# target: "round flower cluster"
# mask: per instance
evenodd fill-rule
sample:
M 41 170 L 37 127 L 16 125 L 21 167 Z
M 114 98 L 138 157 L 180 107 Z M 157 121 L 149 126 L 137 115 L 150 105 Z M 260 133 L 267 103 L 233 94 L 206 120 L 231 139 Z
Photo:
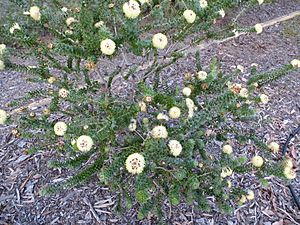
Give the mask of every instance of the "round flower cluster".
M 181 112 L 180 108 L 173 106 L 175 107 L 170 108 L 169 113 L 170 118 L 174 119 L 178 119 L 180 117 L 181 113 Z
M 233 172 L 231 168 L 229 167 L 224 167 L 226 168 L 222 168 L 221 175 L 222 178 L 225 178 L 232 175 Z
M 14 23 L 12 27 L 11 26 L 9 30 L 11 34 L 13 34 L 15 30 L 21 30 L 21 28 L 18 23 Z
M 41 16 L 40 9 L 38 6 L 34 6 L 30 7 L 30 8 L 29 12 L 24 12 L 24 15 L 29 15 L 33 20 L 37 21 L 41 20 Z
M 185 10 L 183 14 L 183 15 L 185 19 L 188 23 L 194 23 L 195 19 L 196 19 L 196 15 L 194 11 L 190 10 Z
M 223 148 L 223 153 L 227 154 L 231 154 L 233 151 L 232 146 L 231 146 L 227 144 L 228 145 L 224 145 Z
M 142 102 L 139 102 L 140 111 L 143 112 L 147 112 L 147 106 L 145 102 L 141 101 Z
M 168 133 L 166 127 L 162 126 L 157 126 L 153 128 L 151 132 L 151 136 L 156 139 L 161 139 L 159 138 L 166 139 L 168 137 Z
M 152 43 L 155 48 L 159 49 L 163 49 L 167 46 L 168 42 L 168 40 L 166 36 L 167 35 L 165 35 L 161 33 L 158 33 L 154 35 L 152 39 Z
M 207 1 L 205 0 L 199 0 L 200 7 L 202 8 L 206 8 L 208 5 Z
M 263 94 L 262 95 L 261 93 L 260 98 L 261 103 L 266 104 L 268 103 L 269 99 L 269 97 L 267 95 Z
M 67 128 L 67 124 L 64 122 L 60 122 L 62 121 L 58 122 L 54 125 L 54 133 L 58 136 L 64 136 L 65 132 L 66 134 Z
M 77 147 L 80 151 L 85 152 L 89 151 L 92 147 L 94 143 L 93 142 L 93 141 L 91 137 L 86 135 L 83 135 L 79 137 L 76 142 Z
M 175 140 L 170 140 L 168 144 L 169 147 L 172 155 L 176 157 L 179 156 L 182 150 L 182 146 L 179 141 Z
M 137 153 L 132 153 L 134 154 L 129 155 L 126 160 L 125 165 L 128 172 L 134 174 L 139 174 L 144 170 L 145 164 L 145 160 L 143 156 L 141 154 Z
M 7 119 L 7 115 L 6 111 L 5 111 L 1 109 L 0 110 L 0 125 L 3 125 L 6 121 Z
M 164 120 L 168 121 L 169 119 L 170 118 L 166 115 L 162 113 L 160 113 L 157 115 L 157 119 L 160 120 Z
M 185 89 L 184 87 L 182 91 L 183 95 L 184 95 L 188 97 L 189 96 L 190 96 L 192 91 L 191 88 L 187 87 L 185 87 Z
M 78 21 L 73 17 L 68 17 L 70 18 L 67 18 L 65 22 L 66 22 L 67 26 L 69 26 L 73 23 Z
M 300 60 L 296 59 L 295 59 L 291 61 L 291 65 L 295 68 L 300 68 Z
M 291 159 L 286 159 L 284 163 L 284 174 L 286 178 L 290 180 L 295 179 L 297 175 L 294 169 L 293 168 L 293 163 Z
M 257 167 L 258 168 L 262 167 L 262 166 L 264 163 L 264 161 L 262 157 L 260 156 L 255 156 L 252 158 L 252 162 L 253 166 Z
M 69 94 L 69 91 L 64 88 L 61 88 L 59 91 L 59 97 L 63 98 L 67 98 Z
M 186 105 L 188 109 L 188 118 L 192 118 L 194 114 L 194 111 L 198 109 L 197 108 L 195 105 L 193 100 L 189 98 L 186 98 Z
M 137 121 L 135 119 L 131 119 L 130 123 L 128 127 L 128 129 L 132 132 L 136 130 L 137 128 Z
M 207 72 L 203 71 L 200 71 L 196 74 L 199 76 L 197 76 L 199 80 L 204 81 L 207 77 Z
M 254 27 L 257 34 L 259 34 L 263 32 L 263 26 L 260 24 L 256 24 Z
M 141 12 L 139 3 L 137 1 L 133 0 L 129 0 L 129 1 L 124 3 L 123 6 L 123 11 L 126 17 L 132 19 L 134 19 L 138 17 Z
M 106 40 L 102 40 L 100 44 L 100 48 L 102 53 L 105 55 L 113 55 L 114 51 L 115 53 L 116 46 L 115 42 L 113 40 L 109 39 L 104 39 Z
M 279 144 L 275 142 L 271 142 L 268 146 L 268 147 L 272 152 L 277 153 L 278 153 L 280 148 Z

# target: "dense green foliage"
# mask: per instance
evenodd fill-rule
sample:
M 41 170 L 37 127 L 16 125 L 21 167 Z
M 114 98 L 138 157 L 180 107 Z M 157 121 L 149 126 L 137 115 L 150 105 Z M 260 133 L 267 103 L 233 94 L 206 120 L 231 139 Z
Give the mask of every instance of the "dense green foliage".
M 247 84 L 236 84 L 235 78 L 241 73 L 235 70 L 232 74 L 225 74 L 219 69 L 217 59 L 212 61 L 205 77 L 198 77 L 197 73 L 203 70 L 200 52 L 195 53 L 196 61 L 191 75 L 186 77 L 184 85 L 191 93 L 182 92 L 180 87 L 171 89 L 160 83 L 160 76 L 164 69 L 185 56 L 179 47 L 161 51 L 153 46 L 152 35 L 159 32 L 167 35 L 169 43 L 175 44 L 189 37 L 192 44 L 197 43 L 206 38 L 227 36 L 228 30 L 238 29 L 235 24 L 230 24 L 224 33 L 213 34 L 212 26 L 216 19 L 220 19 L 219 9 L 225 10 L 242 5 L 249 7 L 258 1 L 224 0 L 211 0 L 206 8 L 200 8 L 199 1 L 154 1 L 141 5 L 141 15 L 136 19 L 126 18 L 122 10 L 123 1 L 116 0 L 112 6 L 111 1 L 92 0 L 76 3 L 66 11 L 62 11 L 61 7 L 70 7 L 57 0 L 45 3 L 34 2 L 41 7 L 41 20 L 35 21 L 29 16 L 10 18 L 0 29 L 0 41 L 6 43 L 9 47 L 4 61 L 6 69 L 20 71 L 37 75 L 30 81 L 47 81 L 51 84 L 45 89 L 29 93 L 24 99 L 10 103 L 13 107 L 31 98 L 50 97 L 51 103 L 48 108 L 35 114 L 25 112 L 20 119 L 18 128 L 23 137 L 40 141 L 35 143 L 30 152 L 53 149 L 64 155 L 64 159 L 57 161 L 50 161 L 48 167 L 53 168 L 79 169 L 78 173 L 64 182 L 47 186 L 40 193 L 44 195 L 52 194 L 59 190 L 81 184 L 97 174 L 101 185 L 106 185 L 120 193 L 120 208 L 131 208 L 136 201 L 140 207 L 138 218 L 142 219 L 150 210 L 161 218 L 163 201 L 167 198 L 173 206 L 185 201 L 196 206 L 202 210 L 210 210 L 211 206 L 206 196 L 214 196 L 215 202 L 223 212 L 232 212 L 232 201 L 239 202 L 241 197 L 248 194 L 243 184 L 236 183 L 230 186 L 234 179 L 231 173 L 223 175 L 228 169 L 239 177 L 248 172 L 254 172 L 261 180 L 267 175 L 283 176 L 284 165 L 268 160 L 258 168 L 254 167 L 247 156 L 236 156 L 232 153 L 222 152 L 222 147 L 215 145 L 216 141 L 223 144 L 234 144 L 235 148 L 251 146 L 260 149 L 262 158 L 271 158 L 271 152 L 267 145 L 258 138 L 253 130 L 237 128 L 233 125 L 238 122 L 246 123 L 255 117 L 255 108 L 260 102 L 257 86 L 262 86 L 294 70 L 292 64 L 276 70 L 258 74 L 253 66 L 251 77 Z M 137 90 L 132 98 L 120 99 L 111 87 L 117 75 L 129 81 L 132 77 L 139 77 Z M 131 174 L 125 163 L 129 156 L 137 152 L 144 157 L 145 165 L 137 174 Z M 15 55 L 13 48 L 22 48 L 22 57 L 35 59 L 36 65 L 30 66 L 14 62 L 9 56 Z M 100 42 L 110 38 L 117 45 L 114 53 L 107 57 L 100 48 Z M 76 142 L 81 135 L 88 135 L 93 141 L 93 147 L 84 152 Z M 192 9 L 196 14 L 196 21 L 190 24 L 186 22 L 182 15 L 184 9 Z M 67 131 L 62 135 L 56 135 L 55 126 L 58 121 L 67 123 Z M 177 140 L 183 148 L 178 154 L 170 151 L 170 140 Z M 168 134 L 164 137 L 157 138 L 153 129 L 158 126 L 165 127 Z M 21 12 L 30 10 L 27 1 L 16 1 Z M 14 32 L 8 32 L 15 22 L 19 23 L 21 29 Z M 180 116 L 172 116 L 171 107 L 179 107 Z M 66 19 L 71 17 L 75 18 L 71 24 L 66 25 Z M 131 58 L 138 59 L 134 65 L 126 62 Z M 102 25 L 95 27 L 95 23 L 103 21 Z M 66 91 L 66 95 L 61 94 L 62 89 Z M 196 35 L 191 39 L 191 34 L 200 33 Z

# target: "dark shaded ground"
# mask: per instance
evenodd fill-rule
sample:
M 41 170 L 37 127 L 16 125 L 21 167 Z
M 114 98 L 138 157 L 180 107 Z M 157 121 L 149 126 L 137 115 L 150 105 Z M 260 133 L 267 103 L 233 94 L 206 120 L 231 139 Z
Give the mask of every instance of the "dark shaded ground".
M 45 165 L 54 153 L 45 152 L 34 155 L 23 154 L 29 144 L 23 140 L 17 139 L 10 134 L 12 127 L 0 127 L 0 186 L 0 224 L 141 224 L 155 224 L 156 222 L 150 218 L 141 222 L 136 222 L 136 211 L 132 210 L 120 216 L 113 211 L 115 198 L 115 194 L 110 192 L 104 187 L 95 185 L 96 179 L 83 186 L 64 191 L 54 196 L 46 198 L 39 197 L 38 192 L 41 187 L 51 181 L 59 181 L 61 177 L 61 171 L 48 169 Z M 165 202 L 166 224 L 262 224 L 266 225 L 293 224 L 300 224 L 300 214 L 291 198 L 289 191 L 281 182 L 274 178 L 270 178 L 271 183 L 269 187 L 262 189 L 258 180 L 250 174 L 242 178 L 236 177 L 237 182 L 251 183 L 251 188 L 255 190 L 256 197 L 255 201 L 249 202 L 235 210 L 233 215 L 223 215 L 216 212 L 205 213 L 194 211 L 193 207 L 182 204 L 176 207 L 171 207 Z M 245 66 L 245 72 L 240 79 L 248 77 L 251 63 L 257 63 L 262 71 L 288 63 L 295 58 L 300 58 L 300 17 L 286 22 L 268 28 L 260 35 L 253 34 L 244 36 L 217 46 L 213 45 L 201 53 L 203 62 L 206 67 L 209 63 L 211 58 L 215 56 L 220 60 L 222 68 L 226 71 L 232 71 L 237 64 Z M 259 91 L 270 95 L 270 103 L 259 109 L 259 119 L 255 125 L 259 127 L 259 134 L 266 140 L 274 140 L 283 144 L 289 133 L 300 124 L 300 72 L 294 72 Z M 240 23 L 247 25 L 265 21 L 293 11 L 300 10 L 300 0 L 288 0 L 284 1 L 278 1 L 274 4 L 264 4 L 246 12 L 240 19 Z M 30 90 L 39 88 L 39 85 L 26 82 L 27 75 L 2 72 L 0 76 L 0 88 L 5 91 L 0 92 L 0 108 L 11 109 L 4 106 L 13 99 L 17 99 Z M 164 79 L 171 87 L 175 84 L 181 85 L 182 75 L 186 72 L 193 72 L 195 59 L 191 56 L 166 70 Z M 293 158 L 298 158 L 297 165 L 299 165 L 299 155 L 300 141 L 299 137 L 294 140 L 289 150 L 293 153 Z M 298 172 L 298 180 L 293 182 L 298 194 L 300 195 L 299 176 Z M 236 149 L 237 155 L 246 149 Z M 250 150 L 247 154 L 252 155 L 254 150 Z

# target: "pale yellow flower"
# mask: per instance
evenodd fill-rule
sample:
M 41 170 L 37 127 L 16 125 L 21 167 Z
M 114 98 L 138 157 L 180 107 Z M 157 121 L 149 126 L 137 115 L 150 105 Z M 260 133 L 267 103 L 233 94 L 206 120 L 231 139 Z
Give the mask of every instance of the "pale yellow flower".
M 144 100 L 148 103 L 152 102 L 152 100 L 153 100 L 151 96 L 145 96 Z
M 263 0 L 257 0 L 260 6 L 264 1 L 265 0 Z
M 140 111 L 143 112 L 147 112 L 147 107 L 145 102 L 141 101 L 139 103 Z
M 25 12 L 24 14 L 29 14 L 31 18 L 35 20 L 35 21 L 39 21 L 41 18 L 40 8 L 37 6 L 32 6 L 29 11 L 29 13 Z
M 106 40 L 102 40 L 100 46 L 101 52 L 105 55 L 111 55 L 115 52 L 116 46 L 115 42 L 113 40 L 109 39 L 104 39 Z
M 244 73 L 245 69 L 244 66 L 240 65 L 236 65 L 238 66 L 236 68 L 243 73 Z
M 222 168 L 221 175 L 219 175 L 223 178 L 225 178 L 232 175 L 233 171 L 232 170 L 230 167 L 224 167 L 226 168 Z
M 209 5 L 208 4 L 206 0 L 199 0 L 199 5 L 200 3 L 201 8 L 205 8 Z
M 160 113 L 157 115 L 157 119 L 160 120 L 164 120 L 168 121 L 169 119 L 170 118 L 166 115 L 162 113 Z
M 300 68 L 300 60 L 296 59 L 295 59 L 291 61 L 292 66 L 295 68 Z
M 292 159 L 288 158 L 290 159 L 286 159 L 284 162 L 285 169 L 286 168 L 291 168 L 289 169 L 293 168 L 293 163 Z
M 134 19 L 138 17 L 141 12 L 139 3 L 137 1 L 133 0 L 129 0 L 129 1 L 123 4 L 123 11 L 126 17 L 132 19 Z
M 47 83 L 53 84 L 56 80 L 56 78 L 52 76 L 53 77 L 49 77 L 47 81 L 49 82 Z
M 83 135 L 79 137 L 76 142 L 77 146 L 77 147 L 80 151 L 85 152 L 89 151 L 92 147 L 94 143 L 93 142 L 93 141 L 91 137 L 86 135 Z
M 262 95 L 261 93 L 260 98 L 261 103 L 266 104 L 268 103 L 269 99 L 269 97 L 267 95 L 263 94 Z
M 5 65 L 3 61 L 1 59 L 0 61 L 0 71 L 5 69 Z
M 131 119 L 131 121 L 128 127 L 128 129 L 132 132 L 136 130 L 137 128 L 137 121 L 135 119 Z
M 61 122 L 57 122 L 54 126 L 54 133 L 58 136 L 64 136 L 65 132 L 66 134 L 67 128 L 67 124 L 65 122 L 59 121 Z
M 175 140 L 170 140 L 168 144 L 168 146 L 170 149 L 172 155 L 176 157 L 179 156 L 183 148 L 182 147 L 182 146 L 179 141 Z
M 207 77 L 207 72 L 203 71 L 200 71 L 196 74 L 199 76 L 197 76 L 199 80 L 204 81 Z
M 183 15 L 185 19 L 188 23 L 194 23 L 195 19 L 196 19 L 196 15 L 194 11 L 190 10 L 185 10 L 183 14 Z
M 232 182 L 228 180 L 227 183 L 227 187 L 230 188 L 232 187 Z
M 7 119 L 7 115 L 6 111 L 5 111 L 1 109 L 0 110 L 0 125 L 6 124 L 5 123 Z
M 68 8 L 66 7 L 62 7 L 61 10 L 62 12 L 66 13 L 68 10 Z
M 185 87 L 185 89 L 184 87 L 182 91 L 183 95 L 184 95 L 188 97 L 189 96 L 190 96 L 192 91 L 191 88 L 187 87 Z
M 287 179 L 291 180 L 296 178 L 297 176 L 296 171 L 291 168 L 287 167 L 285 168 L 284 169 L 284 174 Z
M 220 9 L 218 12 L 220 16 L 221 14 L 222 19 L 223 18 L 225 17 L 225 13 L 224 9 Z
M 104 25 L 104 21 L 100 21 L 94 24 L 95 29 L 96 28 L 99 28 L 103 26 Z
M 158 33 L 154 35 L 152 39 L 152 43 L 155 48 L 159 49 L 163 49 L 167 46 L 168 42 L 168 40 L 166 36 L 167 35 L 165 35 L 161 33 Z
M 65 22 L 66 22 L 67 26 L 69 26 L 73 23 L 78 21 L 73 17 L 68 17 L 70 18 L 67 18 Z
M 248 189 L 246 198 L 249 200 L 253 200 L 255 198 L 255 194 L 254 191 L 250 190 L 249 191 Z
M 170 118 L 175 119 L 179 118 L 181 114 L 181 112 L 180 108 L 173 106 L 175 107 L 170 108 L 169 113 Z
M 248 90 L 247 88 L 241 88 L 239 95 L 244 98 L 248 98 L 249 95 Z
M 239 201 L 239 204 L 244 204 L 247 200 L 246 196 L 244 195 L 242 195 Z
M 21 30 L 21 28 L 18 23 L 14 23 L 12 27 L 10 29 L 10 33 L 13 34 L 15 30 Z
M 280 147 L 278 143 L 274 142 L 271 142 L 268 146 L 268 147 L 271 151 L 275 153 L 279 152 Z
M 231 154 L 233 151 L 232 146 L 228 144 L 226 145 L 224 145 L 223 148 L 223 153 L 227 154 Z
M 134 154 L 129 155 L 126 160 L 125 165 L 128 172 L 134 174 L 139 174 L 143 172 L 145 165 L 145 160 L 143 156 L 141 154 L 137 153 L 132 153 Z
M 264 163 L 264 161 L 262 157 L 260 156 L 255 156 L 252 158 L 252 162 L 253 166 L 258 167 L 258 168 L 262 167 L 262 166 Z
M 166 127 L 162 126 L 157 126 L 153 128 L 151 132 L 151 136 L 156 139 L 163 138 L 161 139 L 166 139 L 168 137 L 168 133 Z
M 69 91 L 64 88 L 61 88 L 59 91 L 59 96 L 62 98 L 67 98 L 69 94 Z
M 0 44 L 0 55 L 3 55 L 5 53 L 6 49 L 6 45 L 4 44 Z
M 189 109 L 193 109 L 194 111 L 195 106 L 194 101 L 192 99 L 188 98 L 186 98 L 186 105 Z
M 259 34 L 263 32 L 263 28 L 261 24 L 256 24 L 254 27 L 257 34 Z

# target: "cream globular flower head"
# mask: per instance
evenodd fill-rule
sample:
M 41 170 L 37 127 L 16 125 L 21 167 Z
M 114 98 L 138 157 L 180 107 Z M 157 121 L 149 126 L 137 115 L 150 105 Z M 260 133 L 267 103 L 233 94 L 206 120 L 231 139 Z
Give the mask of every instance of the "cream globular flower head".
M 300 60 L 296 59 L 294 59 L 291 61 L 291 65 L 295 68 L 300 68 Z
M 258 168 L 262 167 L 262 166 L 264 163 L 264 159 L 260 156 L 254 156 L 251 161 L 253 165 L 254 166 Z
M 220 174 L 221 178 L 225 178 L 232 175 L 233 172 L 231 168 L 229 167 L 224 167 L 226 168 L 222 168 L 221 175 Z
M 6 45 L 4 44 L 0 44 L 0 55 L 3 55 L 5 53 L 6 49 Z
M 73 23 L 78 21 L 73 17 L 68 17 L 70 18 L 67 18 L 65 22 L 66 22 L 67 26 L 69 26 Z
M 159 49 L 163 49 L 167 46 L 168 42 L 167 36 L 161 33 L 158 33 L 154 35 L 152 39 L 152 43 L 155 48 Z
M 30 16 L 33 20 L 37 21 L 41 20 L 41 16 L 40 9 L 38 6 L 34 6 L 30 7 L 30 8 L 29 12 L 24 12 L 24 15 L 30 15 Z
M 14 23 L 12 27 L 11 26 L 9 30 L 11 34 L 13 34 L 15 30 L 21 30 L 21 28 L 18 23 Z
M 151 136 L 156 139 L 161 139 L 159 138 L 166 139 L 168 137 L 168 133 L 166 127 L 164 126 L 156 126 L 152 129 L 151 134 Z
M 296 172 L 292 168 L 286 167 L 285 167 L 283 172 L 285 177 L 290 180 L 295 179 L 297 176 Z
M 123 4 L 123 11 L 126 17 L 132 19 L 134 19 L 138 17 L 141 12 L 139 3 L 137 1 L 133 0 L 129 0 L 129 1 Z
M 170 118 L 174 119 L 178 119 L 180 117 L 181 113 L 181 112 L 180 108 L 179 108 L 175 106 L 171 108 L 170 107 L 169 114 Z
M 5 69 L 5 65 L 3 61 L 1 59 L 0 61 L 0 71 Z
M 267 95 L 263 94 L 262 95 L 261 93 L 260 98 L 261 103 L 266 104 L 268 103 L 269 99 L 269 97 Z
M 271 142 L 270 144 L 269 142 L 268 148 L 274 153 L 278 153 L 280 148 L 279 144 L 275 142 Z
M 5 111 L 1 109 L 0 110 L 0 125 L 6 124 L 5 123 L 7 119 L 7 115 L 6 111 Z
M 249 94 L 249 93 L 247 88 L 241 88 L 240 92 L 239 93 L 240 96 L 244 98 L 248 98 Z
M 57 122 L 54 126 L 54 133 L 58 136 L 64 136 L 65 132 L 66 134 L 67 128 L 68 128 L 66 123 L 61 121 Z
M 168 121 L 169 119 L 170 118 L 166 115 L 162 113 L 160 113 L 157 115 L 157 119 L 160 120 L 164 120 Z
M 69 94 L 69 91 L 64 88 L 61 88 L 59 91 L 59 96 L 62 98 L 67 98 Z
M 94 26 L 95 28 L 99 28 L 103 26 L 104 25 L 104 21 L 99 21 L 95 23 Z
M 182 151 L 183 148 L 179 141 L 175 140 L 170 140 L 168 144 L 168 146 L 172 155 L 176 157 L 179 156 Z
M 257 0 L 260 6 L 264 1 L 265 0 L 263 0 Z
M 247 200 L 246 196 L 244 195 L 242 195 L 241 198 L 240 198 L 238 203 L 240 204 L 244 204 Z
M 284 167 L 287 168 L 291 168 L 289 169 L 293 168 L 293 163 L 292 159 L 289 158 L 285 160 L 284 163 Z
M 141 101 L 138 103 L 138 104 L 140 108 L 140 111 L 143 112 L 147 112 L 147 106 L 145 102 Z
M 137 121 L 135 119 L 131 119 L 130 123 L 128 127 L 128 129 L 132 132 L 136 130 L 137 128 Z
M 125 165 L 128 172 L 132 174 L 139 174 L 143 172 L 145 165 L 145 160 L 143 156 L 141 154 L 137 153 L 132 153 L 134 154 L 129 155 L 126 160 Z
M 224 9 L 220 9 L 218 12 L 221 17 L 224 18 L 226 14 L 225 13 Z
M 200 7 L 202 8 L 206 8 L 208 5 L 207 0 L 199 0 Z
M 183 16 L 188 23 L 194 23 L 196 19 L 196 15 L 194 11 L 190 10 L 185 10 L 183 14 Z
M 197 74 L 198 79 L 202 81 L 204 81 L 207 77 L 207 72 L 203 71 L 199 71 Z
M 231 145 L 227 144 L 228 145 L 224 145 L 222 151 L 224 152 L 222 153 L 228 154 L 232 154 L 233 150 Z
M 49 84 L 53 84 L 56 80 L 56 78 L 52 76 L 47 79 L 47 80 Z
M 256 24 L 254 27 L 257 34 L 259 34 L 263 32 L 263 26 L 260 24 Z
M 182 91 L 183 95 L 184 95 L 188 97 L 189 96 L 190 96 L 192 91 L 191 88 L 187 87 L 185 87 L 185 89 L 184 87 Z
M 93 141 L 91 137 L 86 135 L 83 135 L 79 137 L 76 142 L 77 147 L 80 151 L 85 152 L 89 151 L 92 147 L 94 143 L 93 142 Z
M 246 198 L 249 200 L 253 200 L 255 198 L 255 194 L 253 190 L 249 190 L 248 189 Z
M 105 55 L 113 55 L 114 51 L 115 53 L 116 46 L 115 42 L 113 40 L 109 39 L 104 39 L 106 40 L 102 40 L 100 46 L 101 52 Z

